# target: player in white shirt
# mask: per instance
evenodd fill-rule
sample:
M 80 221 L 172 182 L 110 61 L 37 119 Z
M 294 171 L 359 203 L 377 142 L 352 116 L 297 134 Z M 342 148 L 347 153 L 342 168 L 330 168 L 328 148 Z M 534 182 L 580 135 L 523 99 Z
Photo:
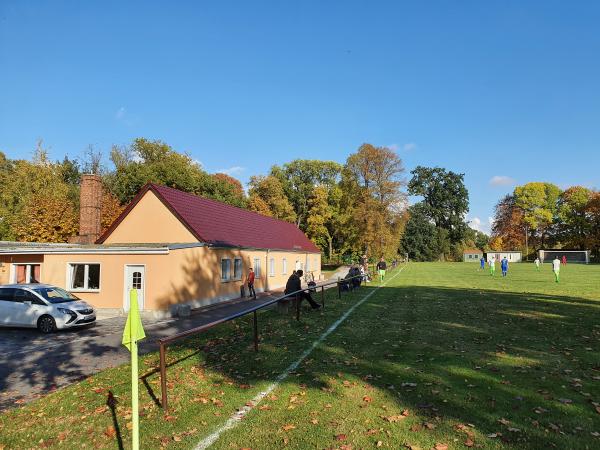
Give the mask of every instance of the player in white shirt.
M 555 275 L 555 282 L 557 283 L 559 282 L 559 278 L 561 262 L 557 256 L 553 261 L 552 264 L 553 271 Z

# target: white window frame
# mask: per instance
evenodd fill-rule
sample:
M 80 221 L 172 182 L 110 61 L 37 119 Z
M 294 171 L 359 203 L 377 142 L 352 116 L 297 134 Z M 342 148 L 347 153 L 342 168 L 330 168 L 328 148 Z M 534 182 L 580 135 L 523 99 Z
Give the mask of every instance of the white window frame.
M 255 274 L 255 278 L 260 278 L 261 276 L 261 259 L 259 258 L 254 258 L 253 269 Z
M 100 292 L 102 287 L 102 263 L 95 261 L 86 262 L 88 261 L 74 261 L 72 262 L 67 262 L 66 271 L 66 290 L 70 292 Z M 72 288 L 72 272 L 71 267 L 74 265 L 84 265 L 84 286 L 83 288 Z M 98 282 L 99 286 L 98 289 L 90 289 L 85 287 L 88 283 L 89 273 L 89 265 L 99 265 L 99 278 Z
M 17 277 L 16 270 L 16 266 L 23 265 L 27 265 L 26 272 L 26 279 L 30 279 L 31 273 L 31 265 L 40 265 L 40 280 L 37 280 L 41 283 L 42 278 L 42 274 L 43 264 L 40 262 L 20 262 L 18 263 L 11 263 L 10 267 L 10 271 L 9 278 L 13 284 L 17 284 L 16 275 Z
M 232 274 L 231 259 L 229 258 L 221 258 L 221 268 L 220 266 L 221 272 L 221 282 L 228 282 L 232 280 Z M 224 278 L 223 267 L 223 261 L 228 261 L 228 276 Z
M 275 275 L 275 258 L 271 257 L 269 260 L 269 275 L 270 277 L 274 277 Z
M 282 275 L 287 275 L 287 260 L 288 259 L 284 258 L 282 260 Z
M 244 272 L 243 267 L 243 259 L 240 257 L 236 257 L 234 258 L 233 259 L 233 263 L 232 280 L 237 281 L 241 280 L 243 277 Z M 239 276 L 236 277 L 235 272 L 235 266 L 236 261 L 240 261 L 240 271 Z

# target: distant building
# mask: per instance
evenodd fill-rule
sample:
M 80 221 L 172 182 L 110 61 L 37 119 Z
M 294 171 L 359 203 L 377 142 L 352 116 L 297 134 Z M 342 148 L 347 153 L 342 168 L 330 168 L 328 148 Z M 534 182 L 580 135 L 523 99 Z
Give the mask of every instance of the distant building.
M 506 257 L 509 262 L 522 262 L 522 251 L 492 251 L 486 253 L 486 260 L 489 261 L 493 257 L 495 257 L 496 261 L 500 261 Z
M 463 252 L 463 262 L 477 262 L 482 258 L 484 254 L 482 250 L 476 249 L 468 249 Z

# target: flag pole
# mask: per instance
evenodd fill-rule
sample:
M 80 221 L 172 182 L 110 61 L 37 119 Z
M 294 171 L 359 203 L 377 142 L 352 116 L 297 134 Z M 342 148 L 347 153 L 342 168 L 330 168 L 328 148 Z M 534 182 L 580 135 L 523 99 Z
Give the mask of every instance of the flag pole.
M 129 324 L 129 330 L 131 334 L 131 403 L 132 431 L 131 446 L 132 450 L 139 450 L 140 446 L 140 428 L 139 405 L 138 378 L 138 358 L 137 337 L 134 328 L 136 325 L 135 321 L 131 320 Z M 137 290 L 131 289 L 129 292 L 129 308 L 139 308 L 137 300 Z
M 138 381 L 138 350 L 137 337 L 131 341 L 131 352 L 132 398 L 132 450 L 139 450 L 139 404 Z M 135 296 L 136 297 L 134 302 L 129 301 L 131 306 L 132 302 L 137 308 L 137 291 L 133 289 L 130 292 L 130 298 Z M 131 323 L 130 322 L 130 327 L 136 326 Z M 131 336 L 134 336 L 133 332 Z

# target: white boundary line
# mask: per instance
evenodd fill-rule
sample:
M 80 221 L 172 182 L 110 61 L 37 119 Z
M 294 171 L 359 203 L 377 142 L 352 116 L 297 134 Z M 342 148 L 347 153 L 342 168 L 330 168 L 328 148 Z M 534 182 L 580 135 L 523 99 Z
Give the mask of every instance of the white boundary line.
M 227 420 L 227 422 L 197 444 L 194 450 L 204 450 L 208 448 L 218 440 L 221 434 L 237 426 L 246 415 L 268 395 L 299 366 L 301 362 L 307 358 L 317 346 L 325 340 L 354 310 L 365 302 L 380 288 L 384 286 L 402 272 L 407 265 L 405 265 L 390 278 L 366 295 L 359 301 L 350 308 L 335 322 L 306 350 L 302 354 L 299 359 L 294 362 L 279 375 L 274 382 L 270 384 L 267 388 L 256 395 L 249 403 L 251 406 L 243 406 Z

